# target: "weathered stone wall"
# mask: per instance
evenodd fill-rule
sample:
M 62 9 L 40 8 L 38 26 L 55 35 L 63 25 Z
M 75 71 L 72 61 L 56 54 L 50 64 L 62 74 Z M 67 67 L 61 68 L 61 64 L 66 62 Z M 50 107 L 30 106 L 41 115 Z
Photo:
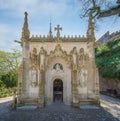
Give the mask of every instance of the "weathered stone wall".
M 107 79 L 100 77 L 100 82 L 99 80 L 100 84 L 100 91 L 103 92 L 101 91 L 106 91 L 108 89 L 113 89 L 117 90 L 117 91 L 120 95 L 120 80 L 116 79 Z
M 120 38 L 120 31 L 117 31 L 110 34 L 109 31 L 105 33 L 101 38 L 97 40 L 97 45 L 100 46 L 106 44 L 106 43 L 114 40 Z

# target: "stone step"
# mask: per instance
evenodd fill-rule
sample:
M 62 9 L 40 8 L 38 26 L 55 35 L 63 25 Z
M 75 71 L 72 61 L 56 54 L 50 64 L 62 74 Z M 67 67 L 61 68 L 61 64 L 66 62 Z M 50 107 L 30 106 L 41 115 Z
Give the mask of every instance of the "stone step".
M 99 109 L 101 108 L 95 105 L 83 105 L 79 107 L 81 108 L 79 109 Z
M 36 105 L 23 105 L 25 106 L 21 106 L 17 107 L 17 110 L 34 110 L 38 108 L 38 106 Z

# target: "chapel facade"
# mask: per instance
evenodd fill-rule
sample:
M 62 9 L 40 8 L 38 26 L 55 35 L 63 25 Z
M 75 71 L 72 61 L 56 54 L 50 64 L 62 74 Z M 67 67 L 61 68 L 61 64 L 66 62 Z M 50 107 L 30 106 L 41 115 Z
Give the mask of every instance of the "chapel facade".
M 30 37 L 30 32 L 28 26 L 27 12 L 25 12 L 24 25 L 22 31 L 22 36 L 20 41 L 22 48 L 22 52 L 23 58 L 22 63 L 19 69 L 18 78 L 18 105 L 27 104 L 35 104 L 39 106 L 39 107 L 43 107 L 50 104 L 54 102 L 62 102 L 66 104 L 71 105 L 78 107 L 85 104 L 99 104 L 99 80 L 98 69 L 96 68 L 95 61 L 94 53 L 95 43 L 94 29 L 92 20 L 92 16 L 90 13 L 89 16 L 88 29 L 86 35 L 86 37 L 82 36 L 78 36 L 72 37 L 74 36 L 65 36 L 63 37 L 59 34 L 62 29 L 58 24 L 55 28 L 56 36 L 53 36 L 52 32 L 51 23 L 49 33 L 47 36 L 34 36 Z

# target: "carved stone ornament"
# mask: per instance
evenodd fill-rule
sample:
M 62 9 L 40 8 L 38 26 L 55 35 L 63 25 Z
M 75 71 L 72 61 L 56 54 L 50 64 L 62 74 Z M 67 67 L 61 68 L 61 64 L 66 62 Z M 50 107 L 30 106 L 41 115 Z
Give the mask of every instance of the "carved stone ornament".
M 30 52 L 30 56 L 31 64 L 33 64 L 37 65 L 38 61 L 37 49 L 35 47 L 32 52 L 31 54 Z
M 59 57 L 65 59 L 68 64 L 71 65 L 71 55 L 68 55 L 66 51 L 63 51 L 59 43 L 57 46 L 56 44 L 55 50 L 50 52 L 50 55 L 47 56 L 47 62 L 48 60 L 47 64 L 51 62 L 51 60 L 55 58 L 55 57 Z
M 53 65 L 53 70 L 51 70 L 55 73 L 59 73 L 59 74 L 64 72 L 63 67 L 64 66 L 60 63 L 57 63 Z

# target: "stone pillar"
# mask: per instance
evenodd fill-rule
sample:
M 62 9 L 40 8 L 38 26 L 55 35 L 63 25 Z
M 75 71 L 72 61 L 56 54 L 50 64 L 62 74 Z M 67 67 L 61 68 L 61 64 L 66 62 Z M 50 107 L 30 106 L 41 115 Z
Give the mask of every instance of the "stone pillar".
M 17 103 L 19 104 L 21 99 L 22 91 L 23 87 L 22 89 L 23 79 L 23 65 L 21 64 L 20 68 L 19 66 L 18 75 L 18 102 Z
M 100 96 L 99 98 L 99 77 L 98 70 L 99 69 L 95 68 L 95 85 L 94 83 L 95 87 L 95 91 L 96 99 L 98 100 L 98 104 L 100 99 L 99 100 Z
M 26 41 L 23 45 L 23 91 L 24 97 L 28 97 L 28 89 L 29 75 L 29 43 L 27 42 Z
M 45 103 L 45 96 L 44 95 L 45 91 L 44 93 L 45 81 L 45 72 L 43 71 L 42 70 L 40 74 L 41 76 L 41 80 L 39 82 L 39 92 L 38 105 L 40 107 L 44 107 Z
M 72 103 L 73 107 L 79 107 L 79 97 L 77 87 L 77 70 L 74 70 L 72 73 Z

